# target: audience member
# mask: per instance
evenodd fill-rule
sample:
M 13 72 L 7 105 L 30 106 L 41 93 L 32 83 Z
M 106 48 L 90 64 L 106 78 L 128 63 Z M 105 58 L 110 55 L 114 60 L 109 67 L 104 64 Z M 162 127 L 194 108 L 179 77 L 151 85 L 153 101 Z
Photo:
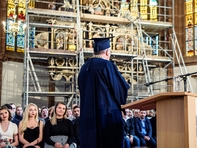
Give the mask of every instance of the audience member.
M 156 142 L 152 137 L 152 129 L 151 124 L 148 118 L 146 118 L 146 111 L 140 111 L 139 117 L 140 118 L 135 120 L 136 134 L 140 140 L 140 145 L 142 146 L 146 146 L 147 143 L 151 145 L 151 148 L 156 148 Z
M 139 117 L 139 109 L 135 109 L 134 112 L 133 116 L 134 118 Z
M 11 122 L 10 122 L 12 118 L 11 112 L 10 111 L 6 106 L 2 106 L 1 108 L 0 106 L 0 148 L 2 148 L 10 146 L 18 146 L 18 129 L 17 125 Z
M 68 107 L 67 110 L 66 114 L 67 118 L 67 119 L 71 120 L 71 121 L 75 119 L 75 117 L 73 116 L 71 107 Z
M 16 106 L 15 103 L 8 103 L 11 105 L 12 109 L 12 118 L 14 118 L 16 110 Z
M 17 106 L 16 109 L 15 118 L 19 120 L 20 122 L 22 120 L 23 110 L 21 106 Z
M 15 114 L 13 113 L 12 106 L 9 104 L 4 104 L 4 106 L 6 106 L 9 110 L 11 114 L 12 120 L 11 118 L 11 122 L 16 124 L 18 126 L 20 121 L 21 120 L 19 120 L 12 116 Z
M 39 118 L 43 118 L 41 119 L 45 120 L 45 124 L 48 119 L 49 121 L 49 116 L 48 107 L 46 106 L 42 106 L 41 109 L 41 117 Z
M 126 122 L 127 120 L 127 119 L 131 118 L 129 116 L 129 109 L 127 107 L 125 110 L 126 115 L 125 116 L 126 121 L 125 119 Z
M 38 119 L 38 109 L 36 105 L 32 103 L 31 103 L 27 105 L 24 112 L 23 118 L 19 125 L 19 140 L 21 144 L 21 148 L 41 148 L 43 147 L 42 143 L 43 135 L 43 122 Z
M 146 118 L 151 119 L 152 117 L 150 113 L 151 113 L 151 110 L 146 110 Z
M 139 147 L 140 145 L 140 141 L 138 137 L 136 136 L 135 129 L 135 122 L 133 118 L 129 118 L 127 121 L 127 132 L 129 137 L 130 143 L 133 147 L 134 146 Z
M 49 117 L 45 118 L 45 123 L 52 118 L 54 110 L 54 107 L 56 106 L 51 106 L 48 110 L 48 116 Z
M 80 115 L 80 108 L 77 104 L 73 109 L 73 114 L 74 118 L 78 118 Z
M 133 111 L 131 110 L 129 110 L 129 116 L 128 114 L 129 118 L 133 118 Z
M 121 109 L 122 113 L 123 121 L 122 119 L 123 123 L 124 135 L 123 148 L 130 148 L 130 144 L 129 137 L 127 133 L 127 129 L 126 118 L 126 113 L 125 109 Z
M 156 126 L 157 128 L 156 123 L 156 112 L 153 111 L 151 112 L 152 116 L 151 114 L 152 118 L 150 120 L 152 127 L 152 136 L 155 140 L 156 142 L 157 140 L 156 141 L 157 134 L 157 130 Z
M 53 117 L 49 120 L 46 123 L 44 130 L 44 136 L 45 148 L 54 148 L 52 147 L 59 148 L 63 148 L 61 147 L 68 148 L 72 148 L 73 147 L 74 137 L 74 128 L 72 123 L 70 120 L 66 119 L 66 104 L 63 102 L 58 102 L 55 106 Z
M 73 120 L 74 126 L 75 140 L 78 148 L 80 148 L 80 108 L 77 104 L 73 109 L 73 112 L 76 119 Z

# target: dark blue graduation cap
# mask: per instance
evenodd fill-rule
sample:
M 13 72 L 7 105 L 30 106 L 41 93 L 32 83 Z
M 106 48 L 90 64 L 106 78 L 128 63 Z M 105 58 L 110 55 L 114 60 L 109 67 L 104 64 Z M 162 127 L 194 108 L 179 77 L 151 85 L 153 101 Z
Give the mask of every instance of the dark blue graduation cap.
M 109 48 L 110 46 L 110 38 L 114 38 L 112 37 L 109 37 L 105 38 L 93 38 L 90 40 L 94 40 L 94 51 L 96 52 L 104 50 Z

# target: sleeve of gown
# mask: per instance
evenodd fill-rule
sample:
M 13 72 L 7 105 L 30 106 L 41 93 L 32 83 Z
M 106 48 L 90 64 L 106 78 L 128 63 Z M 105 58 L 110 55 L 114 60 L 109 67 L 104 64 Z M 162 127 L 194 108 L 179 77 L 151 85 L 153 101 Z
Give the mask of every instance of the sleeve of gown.
M 50 132 L 50 128 L 51 124 L 50 120 L 48 120 L 45 125 L 44 128 L 44 133 L 43 131 L 44 135 L 44 142 L 45 142 L 50 145 L 54 146 L 55 144 L 55 142 L 50 139 L 51 133 Z
M 69 132 L 68 139 L 67 143 L 70 145 L 73 141 L 74 143 L 74 127 L 73 123 L 69 120 L 67 120 L 68 122 Z
M 126 103 L 126 99 L 128 94 L 128 92 L 127 92 L 130 86 L 128 84 L 119 72 L 117 68 L 113 63 L 109 62 L 107 65 L 106 70 L 104 72 L 106 76 L 106 78 L 108 81 L 110 88 L 108 88 L 112 91 L 113 95 L 113 96 L 120 105 Z

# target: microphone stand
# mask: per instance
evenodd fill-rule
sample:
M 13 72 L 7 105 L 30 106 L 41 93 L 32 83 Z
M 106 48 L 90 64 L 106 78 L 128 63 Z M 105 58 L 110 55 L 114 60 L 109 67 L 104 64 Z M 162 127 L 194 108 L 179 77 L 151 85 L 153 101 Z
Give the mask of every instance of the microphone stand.
M 187 76 L 189 76 L 197 73 L 197 72 L 192 72 L 194 73 L 189 73 L 177 76 L 178 77 L 182 78 L 184 82 L 184 91 L 187 92 Z M 170 78 L 166 78 L 158 81 L 146 83 L 144 85 L 148 87 L 148 86 L 161 82 L 166 81 L 167 82 L 169 80 L 175 79 L 172 77 Z
M 181 77 L 183 79 L 184 83 L 184 91 L 187 92 L 187 76 L 189 76 L 197 73 L 197 72 L 192 72 L 194 73 L 189 73 L 181 75 L 178 76 Z
M 148 86 L 161 82 L 166 81 L 167 83 L 168 80 L 172 80 L 173 78 L 172 76 L 171 78 L 167 78 L 157 81 L 147 83 L 143 84 L 148 87 Z

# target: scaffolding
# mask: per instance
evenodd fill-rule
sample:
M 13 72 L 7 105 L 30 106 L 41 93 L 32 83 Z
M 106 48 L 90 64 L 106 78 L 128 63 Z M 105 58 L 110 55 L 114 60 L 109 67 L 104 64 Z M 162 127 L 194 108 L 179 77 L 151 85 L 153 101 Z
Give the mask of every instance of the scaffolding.
M 77 78 L 80 68 L 87 59 L 92 57 L 93 49 L 93 44 L 90 38 L 97 37 L 102 37 L 115 36 L 111 41 L 111 48 L 112 50 L 111 61 L 116 64 L 120 72 L 126 80 L 131 86 L 129 91 L 128 102 L 133 101 L 153 95 L 158 93 L 165 92 L 175 91 L 172 81 L 165 82 L 165 81 L 151 86 L 151 82 L 161 80 L 170 77 L 174 77 L 173 71 L 175 63 L 175 56 L 182 60 L 177 60 L 179 65 L 185 69 L 181 71 L 183 75 L 187 72 L 184 63 L 173 26 L 174 17 L 173 12 L 174 5 L 173 0 L 169 7 L 166 1 L 158 3 L 150 1 L 149 3 L 145 0 L 138 1 L 134 0 L 130 2 L 105 0 L 81 1 L 65 1 L 61 3 L 35 0 L 35 8 L 28 8 L 26 15 L 27 24 L 26 45 L 24 56 L 24 83 L 23 106 L 28 103 L 28 98 L 33 97 L 40 99 L 50 99 L 50 97 L 57 99 L 62 99 L 67 102 L 68 106 L 73 103 L 80 103 L 79 94 L 77 87 Z M 43 4 L 43 9 L 39 7 Z M 169 76 L 169 70 L 171 73 Z M 191 85 L 189 85 L 191 90 Z
M 45 1 L 35 1 L 35 8 L 28 8 L 26 15 L 27 26 L 26 41 L 26 46 L 24 55 L 24 91 L 22 105 L 24 106 L 28 103 L 28 99 L 31 97 L 38 99 L 43 99 L 58 98 L 70 104 L 74 97 L 78 102 L 77 83 L 76 78 L 79 70 L 78 65 L 79 55 L 76 49 L 82 48 L 81 41 L 80 16 L 78 0 L 76 3 L 70 4 L 65 1 L 64 3 L 56 3 Z M 39 6 L 45 3 L 45 9 L 40 9 Z

